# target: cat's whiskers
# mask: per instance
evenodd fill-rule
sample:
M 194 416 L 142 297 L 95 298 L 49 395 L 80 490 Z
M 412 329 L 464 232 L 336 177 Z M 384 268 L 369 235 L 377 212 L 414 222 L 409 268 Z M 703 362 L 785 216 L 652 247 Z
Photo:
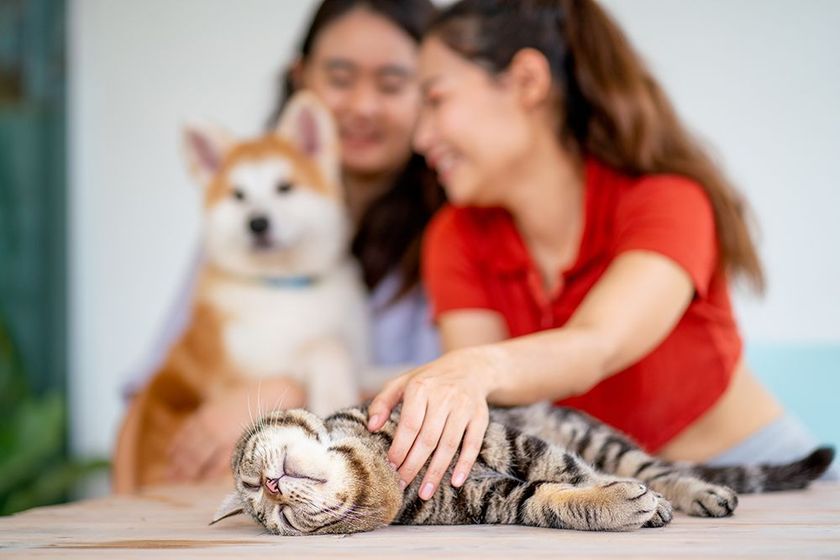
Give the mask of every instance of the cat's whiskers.
M 261 408 L 262 401 L 261 396 L 261 387 L 262 379 L 258 379 L 257 394 L 257 411 L 260 418 L 263 419 L 264 417 Z
M 286 401 L 286 398 L 290 390 L 288 386 L 285 386 L 283 391 L 281 395 L 275 401 L 272 409 L 269 414 L 276 412 L 287 409 L 284 405 Z
M 320 509 L 315 515 L 324 515 L 333 514 L 340 515 L 343 519 L 358 520 L 363 520 L 375 513 L 379 512 L 379 508 L 351 503 L 349 504 L 337 502 L 329 503 L 328 499 L 321 495 L 313 492 L 311 488 L 302 488 L 298 491 L 303 497 L 309 501 L 309 505 Z M 343 506 L 347 508 L 342 511 Z

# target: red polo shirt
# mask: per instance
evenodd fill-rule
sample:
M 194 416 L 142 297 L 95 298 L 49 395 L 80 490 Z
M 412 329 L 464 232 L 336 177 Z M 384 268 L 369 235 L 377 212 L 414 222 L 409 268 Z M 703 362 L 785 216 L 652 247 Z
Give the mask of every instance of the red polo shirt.
M 510 215 L 506 210 L 446 207 L 439 212 L 427 230 L 423 251 L 423 275 L 435 317 L 456 309 L 488 309 L 502 314 L 511 337 L 564 326 L 612 261 L 623 252 L 638 250 L 656 252 L 674 261 L 691 276 L 696 295 L 678 324 L 662 343 L 635 364 L 607 378 L 584 395 L 559 401 L 559 405 L 576 407 L 625 432 L 650 452 L 655 452 L 710 408 L 723 395 L 742 351 L 742 343 L 733 317 L 725 274 L 719 265 L 714 216 L 710 201 L 701 186 L 685 177 L 661 175 L 632 178 L 590 159 L 585 168 L 585 227 L 576 262 L 561 275 L 557 293 L 545 295 L 540 278 Z

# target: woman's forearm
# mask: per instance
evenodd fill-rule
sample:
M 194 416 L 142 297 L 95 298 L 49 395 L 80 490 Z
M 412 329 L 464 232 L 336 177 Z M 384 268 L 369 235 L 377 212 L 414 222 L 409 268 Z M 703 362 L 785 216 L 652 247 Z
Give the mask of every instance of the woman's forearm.
M 612 353 L 606 340 L 587 329 L 569 327 L 542 332 L 486 346 L 482 348 L 494 365 L 495 376 L 490 381 L 488 401 L 494 404 L 506 406 L 528 404 L 542 400 L 556 400 L 585 393 L 608 375 L 608 366 Z

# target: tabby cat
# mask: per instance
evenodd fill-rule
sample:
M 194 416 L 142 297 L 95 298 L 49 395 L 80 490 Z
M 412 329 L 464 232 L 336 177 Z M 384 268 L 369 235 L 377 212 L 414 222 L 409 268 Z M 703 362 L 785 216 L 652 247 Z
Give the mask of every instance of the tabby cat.
M 366 427 L 368 416 L 364 405 L 339 411 L 324 420 L 305 410 L 276 411 L 263 417 L 242 435 L 231 458 L 236 490 L 224 500 L 212 523 L 234 514 L 248 513 L 270 532 L 283 535 L 306 535 L 368 531 L 388 524 L 437 525 L 472 524 L 514 524 L 568 529 L 621 531 L 664 526 L 672 519 L 672 507 L 693 516 L 722 517 L 731 515 L 739 503 L 736 492 L 757 492 L 804 488 L 826 470 L 834 457 L 833 448 L 819 448 L 802 460 L 790 464 L 712 468 L 694 464 L 669 462 L 649 456 L 623 435 L 579 411 L 553 407 L 546 403 L 524 407 L 491 409 L 489 425 L 478 460 L 465 484 L 459 490 L 444 482 L 429 501 L 420 500 L 418 491 L 423 472 L 403 491 L 386 458 L 399 417 L 398 407 L 380 432 L 370 433 Z

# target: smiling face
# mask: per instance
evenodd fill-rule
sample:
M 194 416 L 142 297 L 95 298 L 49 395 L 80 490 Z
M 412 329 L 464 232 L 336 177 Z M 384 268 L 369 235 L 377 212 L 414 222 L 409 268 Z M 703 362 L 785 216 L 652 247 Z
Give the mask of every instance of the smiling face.
M 320 31 L 300 75 L 300 85 L 314 92 L 330 110 L 336 119 L 341 147 L 342 168 L 351 174 L 374 175 L 393 172 L 404 165 L 411 153 L 411 135 L 415 125 L 419 108 L 419 91 L 416 79 L 417 45 L 410 36 L 386 18 L 360 6 L 351 10 Z
M 415 148 L 426 157 L 428 164 L 435 169 L 450 201 L 457 205 L 491 206 L 502 203 L 506 196 L 506 185 L 515 184 L 522 165 L 533 146 L 533 118 L 523 108 L 517 89 L 511 86 L 505 76 L 493 76 L 480 66 L 465 59 L 449 48 L 438 38 L 431 36 L 422 42 L 420 57 L 420 78 L 423 94 L 421 115 L 415 136 Z
M 347 466 L 340 453 L 329 448 L 329 439 L 320 421 L 315 416 L 301 411 L 300 413 L 278 413 L 265 418 L 259 427 L 241 441 L 233 458 L 236 489 L 248 513 L 257 519 L 272 533 L 286 535 L 298 535 L 316 532 L 322 527 L 339 519 L 335 514 L 348 508 L 347 500 L 352 494 L 346 483 L 350 478 Z
M 305 410 L 276 411 L 262 418 L 255 427 L 244 434 L 237 445 L 232 458 L 235 489 L 217 513 L 215 521 L 240 512 L 247 513 L 274 534 L 291 535 L 342 533 L 369 530 L 389 523 L 395 514 L 397 506 L 381 496 L 397 494 L 395 474 L 386 479 L 381 473 L 388 472 L 383 457 L 364 447 L 357 438 L 341 438 L 334 440 L 319 417 Z

